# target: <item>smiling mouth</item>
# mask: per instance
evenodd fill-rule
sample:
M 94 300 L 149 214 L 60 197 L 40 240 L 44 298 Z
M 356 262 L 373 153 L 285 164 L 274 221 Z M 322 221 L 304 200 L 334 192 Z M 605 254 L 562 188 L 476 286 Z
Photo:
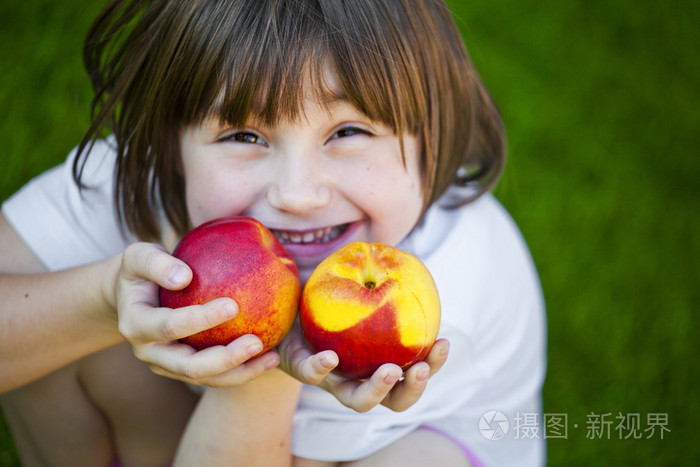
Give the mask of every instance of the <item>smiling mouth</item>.
M 342 234 L 348 228 L 349 224 L 344 224 L 336 226 L 320 229 L 301 231 L 279 230 L 271 229 L 271 231 L 282 244 L 304 245 L 305 244 L 320 244 L 332 241 Z

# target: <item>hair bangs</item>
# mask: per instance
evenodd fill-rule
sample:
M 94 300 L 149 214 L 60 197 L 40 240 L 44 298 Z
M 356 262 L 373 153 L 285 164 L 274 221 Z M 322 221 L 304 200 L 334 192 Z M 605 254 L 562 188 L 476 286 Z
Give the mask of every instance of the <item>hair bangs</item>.
M 311 98 L 325 105 L 343 98 L 373 120 L 386 124 L 398 133 L 405 131 L 416 134 L 426 118 L 426 109 L 419 104 L 425 101 L 415 59 L 409 52 L 409 46 L 397 40 L 403 35 L 387 26 L 395 23 L 382 17 L 392 12 L 370 1 L 372 11 L 354 2 L 262 2 L 255 8 L 229 8 L 224 14 L 210 15 L 208 34 L 188 35 L 202 38 L 196 49 L 185 54 L 198 59 L 187 72 L 191 77 L 189 85 L 182 87 L 181 124 L 188 125 L 213 117 L 233 126 L 243 126 L 252 119 L 273 125 L 282 120 L 294 121 L 303 115 L 304 99 Z
M 426 107 L 421 103 L 426 102 L 425 83 L 411 45 L 404 40 L 410 36 L 410 25 L 397 9 L 392 8 L 385 1 L 372 2 L 322 2 L 327 23 L 330 55 L 334 61 L 333 71 L 343 94 L 349 102 L 372 119 L 389 126 L 398 134 L 405 132 L 417 134 L 428 118 Z
M 323 83 L 321 73 L 325 47 L 323 19 L 319 12 L 307 5 L 301 10 L 294 8 L 294 3 L 268 1 L 253 5 L 241 1 L 236 8 L 230 8 L 221 14 L 213 15 L 206 29 L 211 34 L 190 35 L 202 38 L 188 54 L 198 58 L 189 72 L 192 77 L 191 83 L 182 89 L 182 111 L 181 124 L 188 125 L 213 117 L 232 125 L 243 125 L 252 118 L 272 125 L 284 119 L 294 120 L 300 116 L 307 87 L 319 90 L 318 95 L 325 99 L 331 92 Z

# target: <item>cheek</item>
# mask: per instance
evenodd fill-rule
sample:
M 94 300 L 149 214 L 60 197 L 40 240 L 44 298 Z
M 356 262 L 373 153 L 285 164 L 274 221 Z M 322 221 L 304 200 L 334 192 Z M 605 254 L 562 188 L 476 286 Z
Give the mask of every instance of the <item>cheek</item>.
M 212 218 L 212 207 L 218 204 L 212 200 L 210 186 L 212 185 L 200 183 L 196 177 L 186 177 L 186 201 L 189 214 L 194 227 Z
M 361 198 L 362 208 L 370 222 L 370 240 L 396 245 L 410 232 L 417 222 L 422 209 L 423 199 L 420 180 L 414 171 L 405 172 L 402 168 L 400 173 L 396 173 L 367 177 L 367 196 L 357 195 Z
M 424 198 L 422 187 L 422 177 L 417 156 L 418 151 L 414 144 L 408 144 L 406 148 L 407 161 L 405 169 L 402 163 L 398 173 L 394 172 L 393 182 L 384 190 L 388 200 L 385 211 L 386 221 L 382 223 L 383 229 L 391 239 L 390 244 L 394 245 L 403 240 L 415 226 L 418 221 L 423 208 Z
M 209 171 L 195 169 L 186 174 L 186 202 L 191 221 L 195 226 L 207 221 L 220 217 L 235 216 L 242 212 L 246 208 L 245 184 L 240 181 L 233 180 L 220 171 L 215 170 Z

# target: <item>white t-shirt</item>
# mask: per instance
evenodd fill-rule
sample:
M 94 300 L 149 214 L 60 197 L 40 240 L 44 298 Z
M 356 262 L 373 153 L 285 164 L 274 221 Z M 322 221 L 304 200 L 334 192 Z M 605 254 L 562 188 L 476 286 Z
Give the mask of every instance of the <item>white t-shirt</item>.
M 446 364 L 430 381 L 422 398 L 406 411 L 398 413 L 380 406 L 362 414 L 342 406 L 333 396 L 316 387 L 304 387 L 294 419 L 292 448 L 295 455 L 322 460 L 352 460 L 364 457 L 390 444 L 420 426 L 428 426 L 446 433 L 464 445 L 487 466 L 531 466 L 545 464 L 544 429 L 542 425 L 541 389 L 545 371 L 546 336 L 544 307 L 540 284 L 528 250 L 515 224 L 494 197 L 488 193 L 469 205 L 451 210 L 433 206 L 420 225 L 398 246 L 420 257 L 433 275 L 440 295 L 442 314 L 440 336 L 450 340 L 450 353 Z M 85 166 L 84 181 L 93 188 L 79 192 L 72 178 L 73 151 L 65 163 L 35 178 L 2 205 L 3 213 L 22 238 L 49 270 L 58 270 L 99 260 L 121 252 L 132 239 L 121 235 L 114 206 L 114 160 L 113 139 L 97 142 Z

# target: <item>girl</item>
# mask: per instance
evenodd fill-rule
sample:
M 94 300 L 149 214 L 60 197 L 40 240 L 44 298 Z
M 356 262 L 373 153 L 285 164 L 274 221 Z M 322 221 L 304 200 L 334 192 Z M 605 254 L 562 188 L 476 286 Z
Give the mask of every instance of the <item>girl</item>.
M 92 127 L 65 164 L 38 177 L 5 203 L 0 221 L 1 313 L 0 364 L 3 406 L 26 464 L 104 465 L 118 458 L 123 465 L 163 465 L 173 460 L 182 465 L 393 465 L 421 465 L 437 461 L 445 465 L 535 465 L 543 463 L 543 441 L 510 435 L 493 442 L 487 414 L 495 409 L 513 422 L 522 414 L 538 414 L 544 369 L 544 317 L 539 283 L 527 249 L 511 220 L 488 192 L 503 168 L 504 146 L 500 117 L 471 64 L 449 11 L 439 0 L 239 0 L 145 1 L 114 0 L 99 15 L 85 40 L 85 63 L 96 92 Z M 354 239 L 394 244 L 421 257 L 435 277 L 442 303 L 441 337 L 426 360 L 405 372 L 387 363 L 366 381 L 348 381 L 330 372 L 338 362 L 335 352 L 309 353 L 297 326 L 277 349 L 258 357 L 261 341 L 250 334 L 224 346 L 196 352 L 176 339 L 236 317 L 236 302 L 224 297 L 204 305 L 173 310 L 158 307 L 158 286 L 179 290 L 190 282 L 191 270 L 167 253 L 187 230 L 216 216 L 251 215 L 267 225 L 286 245 L 305 281 L 322 258 Z M 181 382 L 207 386 L 201 399 Z

